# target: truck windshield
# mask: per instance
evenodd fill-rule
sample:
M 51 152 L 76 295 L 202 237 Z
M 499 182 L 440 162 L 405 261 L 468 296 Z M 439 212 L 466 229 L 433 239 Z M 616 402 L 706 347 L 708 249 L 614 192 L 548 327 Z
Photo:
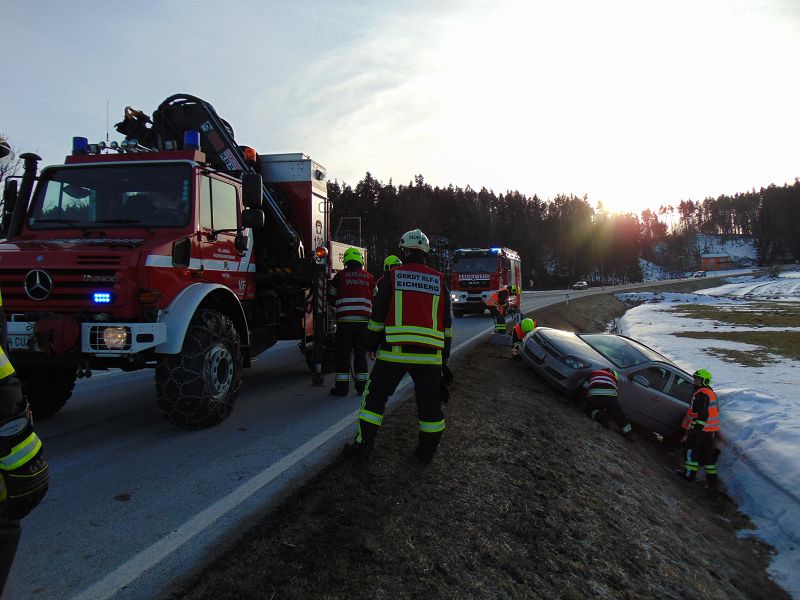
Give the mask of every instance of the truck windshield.
M 51 229 L 107 227 L 183 227 L 189 223 L 192 169 L 188 164 L 170 164 L 168 165 L 114 166 L 91 165 L 76 167 L 50 169 L 44 172 L 37 188 L 28 219 L 28 226 L 33 229 Z
M 457 273 L 491 273 L 497 271 L 497 256 L 476 256 L 474 257 L 460 257 L 454 260 L 452 264 L 452 272 Z

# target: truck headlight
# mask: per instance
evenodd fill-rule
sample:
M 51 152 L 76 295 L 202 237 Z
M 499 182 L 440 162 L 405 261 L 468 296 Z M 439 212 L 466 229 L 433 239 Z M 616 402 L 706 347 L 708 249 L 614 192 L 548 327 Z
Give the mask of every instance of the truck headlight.
M 130 328 L 117 325 L 111 325 L 107 327 L 101 326 L 95 326 L 90 329 L 89 334 L 89 344 L 92 350 L 128 350 L 131 346 L 131 335 Z

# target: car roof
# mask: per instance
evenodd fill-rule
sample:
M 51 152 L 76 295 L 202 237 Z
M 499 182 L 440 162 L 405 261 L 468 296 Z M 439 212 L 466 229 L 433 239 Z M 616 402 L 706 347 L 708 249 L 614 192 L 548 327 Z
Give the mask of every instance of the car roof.
M 536 332 L 562 353 L 576 355 L 596 365 L 625 369 L 648 363 L 663 363 L 683 373 L 691 380 L 690 375 L 668 358 L 642 343 L 629 337 L 617 334 L 605 333 L 579 333 L 547 327 L 537 327 Z M 611 357 L 607 357 L 596 349 L 597 342 L 605 338 L 614 338 L 625 344 L 640 355 L 643 360 L 639 362 L 634 362 L 640 357 L 632 357 L 632 364 L 626 364 L 620 360 L 614 361 Z M 594 345 L 590 345 L 586 340 L 595 341 Z

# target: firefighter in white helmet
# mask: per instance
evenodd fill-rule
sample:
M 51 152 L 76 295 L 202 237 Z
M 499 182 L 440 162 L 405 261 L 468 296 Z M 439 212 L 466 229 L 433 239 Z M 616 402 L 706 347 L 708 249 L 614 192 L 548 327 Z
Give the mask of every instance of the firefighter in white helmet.
M 344 448 L 346 453 L 366 459 L 372 451 L 388 398 L 392 395 L 403 376 L 408 372 L 414 380 L 419 426 L 418 459 L 424 463 L 431 463 L 446 425 L 441 404 L 443 371 L 446 367 L 450 352 L 452 315 L 449 291 L 446 286 L 444 275 L 425 264 L 431 248 L 427 236 L 419 228 L 404 234 L 399 243 L 403 264 L 387 271 L 379 283 L 368 328 L 370 332 L 367 347 L 371 357 L 376 359 L 364 392 L 358 417 L 355 441 Z

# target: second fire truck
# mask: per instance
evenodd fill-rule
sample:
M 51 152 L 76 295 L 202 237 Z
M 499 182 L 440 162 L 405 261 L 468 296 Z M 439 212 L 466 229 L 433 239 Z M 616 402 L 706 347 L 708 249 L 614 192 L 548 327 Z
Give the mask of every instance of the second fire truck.
M 455 250 L 451 260 L 451 296 L 454 316 L 461 317 L 469 313 L 482 313 L 486 308 L 486 302 L 492 293 L 511 285 L 517 286 L 521 293 L 522 288 L 520 258 L 517 252 L 508 248 L 467 248 Z M 521 295 L 509 296 L 509 307 L 511 312 L 519 311 L 521 307 Z

